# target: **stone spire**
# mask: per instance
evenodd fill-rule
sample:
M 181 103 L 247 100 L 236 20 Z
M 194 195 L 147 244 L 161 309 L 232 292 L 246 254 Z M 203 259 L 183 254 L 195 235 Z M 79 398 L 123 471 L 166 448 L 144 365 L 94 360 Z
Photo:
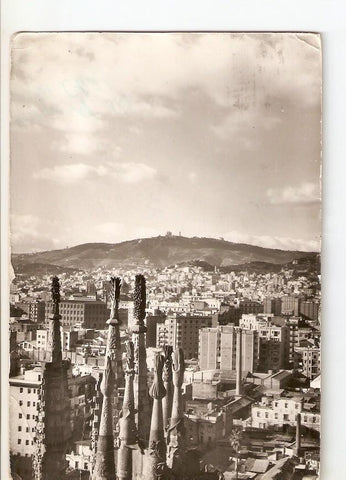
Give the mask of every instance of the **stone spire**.
M 116 385 L 117 388 L 124 386 L 124 378 L 122 364 L 122 356 L 121 349 L 120 332 L 119 328 L 120 324 L 119 315 L 119 301 L 121 285 L 121 279 L 118 277 L 111 277 L 111 287 L 110 291 L 111 305 L 111 311 L 109 320 L 107 322 L 108 326 L 108 334 L 106 350 L 106 356 L 110 358 L 113 374 L 115 375 Z
M 100 387 L 103 398 L 101 416 L 97 446 L 95 465 L 92 475 L 93 480 L 115 480 L 115 466 L 113 424 L 113 398 L 115 382 L 110 357 L 106 357 L 106 362 L 105 369 Z
M 136 424 L 140 443 L 147 444 L 149 435 L 150 409 L 147 380 L 147 368 L 146 355 L 145 336 L 146 328 L 144 321 L 146 314 L 145 310 L 146 306 L 146 282 L 143 275 L 139 274 L 135 278 L 134 301 L 134 312 L 135 324 L 132 330 L 133 336 L 135 364 L 134 393 L 136 416 Z
M 121 284 L 121 279 L 118 277 L 111 277 L 110 286 L 111 311 L 109 320 L 107 321 L 108 327 L 108 334 L 106 348 L 106 355 L 110 360 L 115 384 L 114 397 L 113 424 L 114 432 L 118 431 L 117 430 L 119 415 L 121 408 L 121 396 L 119 390 L 124 388 L 124 375 L 122 363 L 122 354 L 121 350 L 119 310 L 119 303 Z
M 126 345 L 127 355 L 127 362 L 125 382 L 125 389 L 123 402 L 123 406 L 119 423 L 120 423 L 120 436 L 119 434 L 120 446 L 118 451 L 117 474 L 119 480 L 132 480 L 132 450 L 134 449 L 137 442 L 137 434 L 135 420 L 134 397 L 133 383 L 134 371 L 134 347 L 133 342 L 128 341 Z
M 171 356 L 173 351 L 173 347 L 169 345 L 165 345 L 163 348 L 165 361 L 163 371 L 163 379 L 164 385 L 166 392 L 166 394 L 162 401 L 163 409 L 163 420 L 165 431 L 170 425 L 170 420 L 172 408 L 173 387 L 172 380 L 172 360 Z
M 173 351 L 173 378 L 174 390 L 170 426 L 167 433 L 167 443 L 168 447 L 167 456 L 167 461 L 168 467 L 172 469 L 173 473 L 179 477 L 179 476 L 183 475 L 184 464 L 183 466 L 184 455 L 186 450 L 183 405 L 182 393 L 181 388 L 183 383 L 185 366 L 184 363 L 184 354 L 182 349 L 179 348 Z
M 242 331 L 240 327 L 238 330 L 237 328 L 237 337 L 236 342 L 237 340 L 236 361 L 236 395 L 241 397 L 242 393 Z
M 54 276 L 52 280 L 51 290 L 53 306 L 53 312 L 50 317 L 49 330 L 48 347 L 47 349 L 50 355 L 50 360 L 53 364 L 57 365 L 61 364 L 62 359 L 61 338 L 61 325 L 60 321 L 61 315 L 59 314 L 60 294 L 60 285 L 58 277 Z
M 71 437 L 70 416 L 70 404 L 68 392 L 68 375 L 69 363 L 62 360 L 60 324 L 59 306 L 60 300 L 60 286 L 58 277 L 53 277 L 51 290 L 53 305 L 53 312 L 51 316 L 48 347 L 48 351 L 51 357 L 51 361 L 42 364 L 42 380 L 37 408 L 37 422 L 35 430 L 33 462 L 34 480 L 61 480 L 65 478 L 66 466 L 66 452 Z
M 150 480 L 155 480 L 159 478 L 165 478 L 164 472 L 167 470 L 166 459 L 166 443 L 164 437 L 163 415 L 162 406 L 162 399 L 166 393 L 163 383 L 162 374 L 164 363 L 164 356 L 160 353 L 156 353 L 155 357 L 154 378 L 153 383 L 150 389 L 150 395 L 153 399 L 153 403 L 150 430 L 149 445 L 147 454 L 146 471 L 145 479 Z

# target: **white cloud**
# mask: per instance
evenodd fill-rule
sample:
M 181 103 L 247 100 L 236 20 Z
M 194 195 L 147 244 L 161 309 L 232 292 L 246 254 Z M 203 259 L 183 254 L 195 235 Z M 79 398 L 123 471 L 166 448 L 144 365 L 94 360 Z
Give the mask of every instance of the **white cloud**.
M 75 154 L 86 155 L 94 153 L 98 148 L 98 144 L 94 137 L 86 133 L 68 133 L 64 135 L 64 139 L 56 146 L 63 152 L 66 152 L 70 154 Z
M 281 189 L 277 188 L 267 190 L 267 197 L 270 203 L 274 205 L 289 204 L 306 204 L 318 202 L 320 201 L 320 189 L 319 185 L 309 182 L 305 182 L 300 185 L 296 186 L 287 186 Z
M 254 235 L 235 231 L 231 231 L 224 234 L 223 239 L 236 243 L 243 243 L 268 248 L 287 250 L 310 251 L 320 251 L 320 239 L 303 239 L 284 237 L 274 236 Z
M 43 180 L 48 180 L 63 184 L 73 184 L 86 179 L 93 179 L 96 177 L 112 177 L 119 180 L 124 183 L 134 184 L 144 181 L 150 180 L 155 178 L 157 174 L 157 170 L 145 164 L 132 162 L 124 163 L 108 163 L 101 165 L 95 166 L 83 163 L 68 164 L 62 165 L 56 165 L 51 168 L 44 168 L 33 174 L 33 178 Z
M 259 142 L 260 139 L 256 138 L 258 128 L 260 127 L 260 132 L 273 130 L 272 129 L 281 123 L 281 119 L 279 115 L 272 112 L 264 112 L 260 104 L 257 105 L 250 110 L 235 110 L 219 123 L 211 126 L 212 131 L 220 138 L 224 140 L 228 140 L 231 138 L 237 138 L 237 143 L 241 142 L 242 146 L 249 150 L 258 148 Z
M 55 236 L 51 235 L 51 226 L 49 221 L 42 222 L 38 217 L 30 214 L 12 214 L 10 218 L 10 234 L 12 250 L 15 252 L 31 252 L 48 249 L 56 248 L 59 242 Z
M 182 91 L 188 89 L 201 90 L 219 105 L 246 110 L 253 107 L 253 102 L 263 106 L 268 100 L 268 90 L 274 98 L 284 95 L 304 105 L 316 104 L 320 97 L 320 57 L 318 49 L 313 49 L 300 39 L 313 39 L 311 35 L 301 35 L 299 40 L 295 34 L 227 34 L 223 33 L 206 35 L 194 34 L 110 34 L 61 33 L 57 34 L 20 34 L 14 38 L 12 95 L 15 121 L 19 123 L 24 94 L 26 109 L 39 101 L 40 109 L 36 116 L 42 124 L 46 123 L 48 114 L 54 127 L 67 131 L 84 128 L 83 123 L 95 124 L 94 131 L 105 116 L 133 115 L 164 119 L 179 115 L 176 106 Z M 33 110 L 29 120 L 35 115 Z
M 33 176 L 36 179 L 49 180 L 64 184 L 71 184 L 87 178 L 91 178 L 95 176 L 104 176 L 108 171 L 102 166 L 94 167 L 94 166 L 81 163 L 76 164 L 55 165 L 53 168 L 44 168 L 39 171 L 34 173 Z
M 147 165 L 142 163 L 137 163 L 131 162 L 129 163 L 120 163 L 115 165 L 112 170 L 112 175 L 116 178 L 118 178 L 125 183 L 138 183 L 142 181 L 149 180 L 155 178 L 157 174 L 157 170 Z

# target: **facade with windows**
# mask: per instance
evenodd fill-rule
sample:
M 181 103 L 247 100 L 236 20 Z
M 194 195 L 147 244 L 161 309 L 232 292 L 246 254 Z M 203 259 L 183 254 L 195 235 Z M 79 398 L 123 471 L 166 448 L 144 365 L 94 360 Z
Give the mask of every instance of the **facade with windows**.
M 297 346 L 295 350 L 299 356 L 302 363 L 302 372 L 308 379 L 312 380 L 318 376 L 321 372 L 321 362 L 320 347 L 312 347 L 308 346 L 304 347 Z
M 70 328 L 76 326 L 89 329 L 93 328 L 96 329 L 106 329 L 107 311 L 107 307 L 106 303 L 98 300 L 61 300 L 59 311 L 61 316 L 61 326 Z M 47 302 L 45 312 L 45 322 L 48 323 L 53 312 L 53 306 L 52 302 Z
M 186 359 L 198 358 L 199 338 L 199 333 L 202 328 L 211 327 L 212 323 L 212 318 L 208 316 L 187 316 L 169 315 L 163 324 L 158 324 L 157 327 L 156 346 L 161 347 L 165 345 L 172 345 L 174 349 L 182 348 Z
M 35 367 L 34 369 L 25 371 L 24 374 L 10 378 L 10 450 L 11 454 L 25 457 L 29 457 L 33 454 L 35 431 L 37 421 L 38 409 L 40 399 L 43 374 L 41 367 Z M 95 390 L 95 379 L 90 375 L 83 375 L 73 376 L 71 370 L 69 370 L 67 379 L 69 396 L 71 428 L 74 429 L 78 417 L 87 417 L 90 413 Z
M 64 330 L 61 326 L 61 335 L 62 351 L 68 351 L 72 350 L 75 346 L 78 340 L 78 331 L 72 331 Z M 36 341 L 36 346 L 38 350 L 47 350 L 49 334 L 49 330 L 45 329 L 37 330 Z
M 32 370 L 26 370 L 24 374 L 19 376 L 10 378 L 10 452 L 15 455 L 26 456 L 31 456 L 33 452 L 35 430 L 37 419 L 39 397 L 42 380 L 42 372 L 41 368 L 35 368 Z
M 201 370 L 212 370 L 216 369 L 227 370 L 236 370 L 237 344 L 237 328 L 230 326 L 221 326 L 213 328 L 205 328 L 200 330 L 199 339 L 199 364 Z M 259 346 L 258 331 L 243 330 L 242 335 L 242 370 L 252 372 L 256 371 L 258 364 Z
M 240 321 L 240 325 L 244 330 L 254 330 L 258 332 L 259 342 L 259 362 L 258 371 L 262 372 L 266 372 L 269 370 L 278 370 L 287 368 L 289 366 L 290 354 L 290 330 L 288 326 L 278 326 L 273 324 L 271 319 L 272 315 L 243 315 Z
M 65 456 L 68 463 L 69 468 L 72 470 L 91 471 L 91 460 L 92 454 L 90 446 L 90 440 L 83 440 L 75 443 L 75 450 Z
M 296 417 L 299 412 L 301 415 L 301 424 L 308 428 L 318 431 L 320 431 L 320 413 L 318 403 L 314 404 L 313 402 L 306 402 L 304 398 L 300 397 L 292 397 L 294 398 L 283 397 L 273 398 L 263 397 L 261 403 L 252 405 L 251 414 L 252 426 L 256 428 L 261 428 L 266 429 L 272 427 L 282 427 L 285 425 L 296 426 Z

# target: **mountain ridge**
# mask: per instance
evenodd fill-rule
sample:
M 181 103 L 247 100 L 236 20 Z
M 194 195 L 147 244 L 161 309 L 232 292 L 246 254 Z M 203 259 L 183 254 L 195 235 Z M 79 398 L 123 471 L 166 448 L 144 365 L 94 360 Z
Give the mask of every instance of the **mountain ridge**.
M 99 267 L 113 268 L 122 267 L 137 267 L 143 265 L 160 268 L 182 262 L 198 260 L 203 261 L 218 267 L 225 267 L 253 262 L 265 262 L 279 265 L 284 264 L 306 257 L 312 258 L 317 256 L 319 252 L 294 251 L 268 248 L 206 237 L 167 236 L 142 238 L 115 243 L 95 242 L 82 244 L 67 248 L 34 253 L 22 253 L 12 254 L 12 263 L 15 271 L 24 264 L 46 264 L 75 269 L 91 269 Z

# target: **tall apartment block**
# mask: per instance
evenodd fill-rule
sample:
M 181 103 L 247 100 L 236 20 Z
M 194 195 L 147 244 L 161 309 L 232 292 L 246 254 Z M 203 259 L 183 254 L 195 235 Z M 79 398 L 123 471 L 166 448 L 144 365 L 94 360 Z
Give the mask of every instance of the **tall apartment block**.
M 268 297 L 264 299 L 263 304 L 263 313 L 266 314 L 272 314 L 276 316 L 280 316 L 281 314 L 282 306 L 282 302 L 281 298 L 272 298 Z
M 236 370 L 237 346 L 237 329 L 233 326 L 221 326 L 213 328 L 205 328 L 200 330 L 199 351 L 199 365 L 201 370 L 217 369 L 226 370 Z M 259 338 L 258 331 L 242 330 L 242 370 L 252 372 L 257 370 L 259 359 Z
M 157 324 L 156 347 L 162 347 L 165 345 L 172 345 L 174 349 L 181 348 L 183 349 L 185 358 L 189 359 L 198 357 L 199 337 L 199 331 L 203 328 L 212 326 L 212 318 L 208 316 L 184 316 L 172 315 L 167 317 L 163 324 Z

